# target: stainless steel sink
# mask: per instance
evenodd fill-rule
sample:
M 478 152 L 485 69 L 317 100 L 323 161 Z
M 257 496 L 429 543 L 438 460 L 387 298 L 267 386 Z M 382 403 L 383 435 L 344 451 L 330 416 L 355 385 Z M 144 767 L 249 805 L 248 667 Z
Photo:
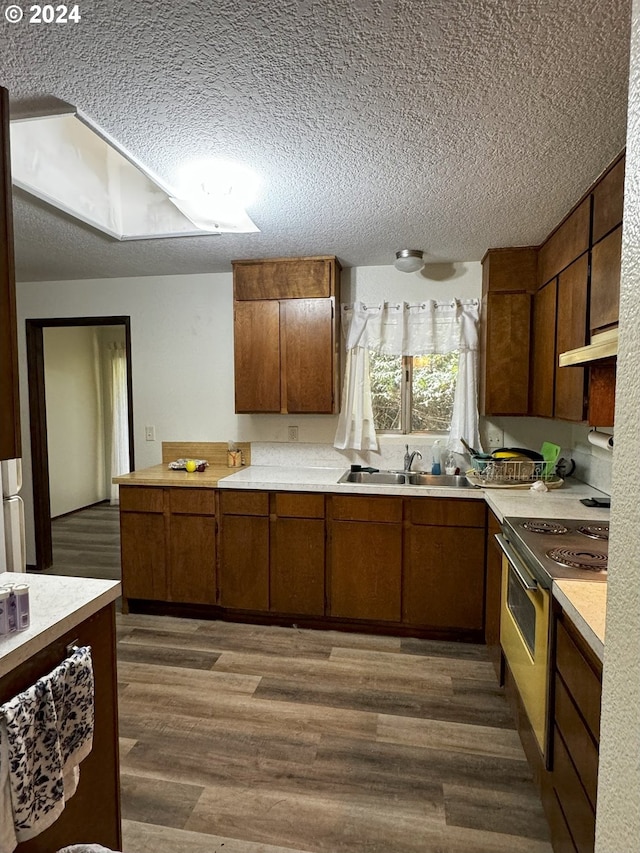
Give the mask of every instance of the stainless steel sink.
M 453 488 L 474 488 L 464 475 L 435 475 L 427 473 L 413 472 L 406 473 L 380 470 L 375 472 L 363 471 L 348 471 L 339 479 L 338 483 L 352 483 L 378 485 L 392 485 L 425 486 Z
M 473 487 L 465 475 L 437 475 L 426 473 L 416 473 L 408 474 L 408 485 L 441 487 L 468 488 Z
M 352 483 L 368 484 L 387 485 L 406 485 L 407 474 L 385 471 L 370 472 L 366 471 L 348 471 L 339 479 L 338 483 L 343 483 L 347 482 Z

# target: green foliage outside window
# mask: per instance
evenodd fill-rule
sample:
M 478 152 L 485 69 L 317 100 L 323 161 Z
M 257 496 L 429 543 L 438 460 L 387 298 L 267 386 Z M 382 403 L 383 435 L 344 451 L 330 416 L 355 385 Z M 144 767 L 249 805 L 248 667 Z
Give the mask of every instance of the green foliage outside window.
M 428 355 L 412 357 L 389 356 L 370 353 L 370 377 L 375 427 L 380 431 L 396 430 L 406 432 L 447 432 L 450 426 L 458 368 L 458 352 L 441 355 Z M 410 412 L 410 424 L 403 424 L 403 401 L 405 411 Z M 408 371 L 408 382 L 403 382 L 404 371 Z

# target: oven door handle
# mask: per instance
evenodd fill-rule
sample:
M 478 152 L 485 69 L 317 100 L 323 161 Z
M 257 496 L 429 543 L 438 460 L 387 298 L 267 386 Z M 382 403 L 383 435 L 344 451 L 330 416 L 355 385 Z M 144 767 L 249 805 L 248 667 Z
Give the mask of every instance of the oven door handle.
M 506 538 L 501 534 L 495 534 L 495 538 L 500 548 L 506 557 L 514 573 L 525 590 L 533 591 L 538 589 L 538 584 L 525 568 L 520 558 Z

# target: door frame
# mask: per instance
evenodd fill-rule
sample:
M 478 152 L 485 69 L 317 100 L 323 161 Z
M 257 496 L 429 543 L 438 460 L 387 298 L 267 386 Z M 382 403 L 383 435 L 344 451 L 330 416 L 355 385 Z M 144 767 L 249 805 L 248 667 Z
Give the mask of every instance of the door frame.
M 50 327 L 70 327 L 119 325 L 125 327 L 125 348 L 127 368 L 127 388 L 130 470 L 134 470 L 133 404 L 130 316 L 110 316 L 105 317 L 50 318 L 36 319 L 26 319 L 26 336 L 32 473 L 34 522 L 37 570 L 48 569 L 53 563 L 49 470 L 46 413 L 44 342 L 44 329 Z

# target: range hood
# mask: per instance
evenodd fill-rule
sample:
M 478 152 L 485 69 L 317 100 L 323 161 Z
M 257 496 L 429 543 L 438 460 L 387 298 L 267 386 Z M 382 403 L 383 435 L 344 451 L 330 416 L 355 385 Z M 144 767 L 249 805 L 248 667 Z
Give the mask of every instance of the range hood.
M 558 362 L 560 367 L 588 364 L 595 361 L 607 359 L 617 356 L 618 346 L 618 327 L 592 335 L 590 344 L 559 354 L 559 358 Z

